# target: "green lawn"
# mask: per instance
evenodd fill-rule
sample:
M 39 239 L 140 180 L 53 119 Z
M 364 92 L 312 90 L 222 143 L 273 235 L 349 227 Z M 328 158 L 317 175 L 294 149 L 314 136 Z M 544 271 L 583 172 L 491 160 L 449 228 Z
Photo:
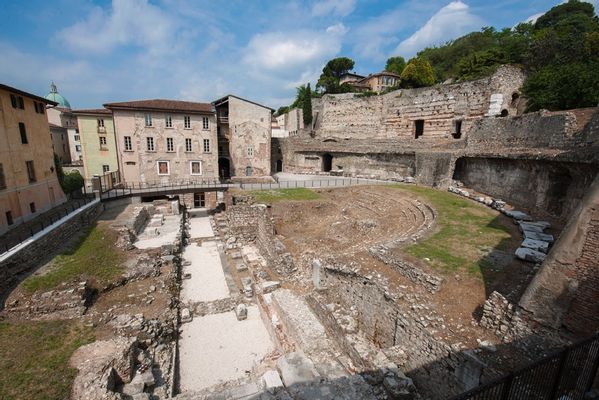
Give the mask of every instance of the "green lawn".
M 73 352 L 79 347 L 93 341 L 91 329 L 85 328 L 72 321 L 49 321 L 39 322 L 0 323 L 0 399 L 7 400 L 60 400 L 70 398 L 71 387 L 77 371 L 68 365 L 69 360 Z
M 481 276 L 481 270 L 490 266 L 483 256 L 493 249 L 506 250 L 511 240 L 510 222 L 500 220 L 496 212 L 486 207 L 448 192 L 425 187 L 410 185 L 393 185 L 393 187 L 417 194 L 433 206 L 437 213 L 437 231 L 429 237 L 407 247 L 404 251 L 420 259 L 427 259 L 427 263 L 436 268 L 448 272 L 465 271 L 475 276 Z
M 31 293 L 38 290 L 50 290 L 65 282 L 77 279 L 89 278 L 95 281 L 100 285 L 106 283 L 119 276 L 124 270 L 123 262 L 125 257 L 114 245 L 117 238 L 116 232 L 95 225 L 84 237 L 68 250 L 54 258 L 50 267 L 43 275 L 34 275 L 26 279 L 23 283 L 24 289 Z
M 252 191 L 251 194 L 255 197 L 258 202 L 266 203 L 270 203 L 278 201 L 293 200 L 312 200 L 319 199 L 320 195 L 316 192 L 310 189 L 304 188 L 294 188 L 292 189 L 280 189 L 274 190 Z

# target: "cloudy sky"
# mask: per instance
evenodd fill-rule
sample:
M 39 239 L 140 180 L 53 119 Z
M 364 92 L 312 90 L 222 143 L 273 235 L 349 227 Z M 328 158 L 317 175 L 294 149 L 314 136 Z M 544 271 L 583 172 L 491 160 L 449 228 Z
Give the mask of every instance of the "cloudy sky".
M 401 55 L 407 59 L 426 46 L 442 43 L 484 26 L 511 27 L 558 4 L 560 0 L 393 0 L 111 0 L 104 1 L 76 0 L 34 0 L 20 1 L 0 0 L 0 82 L 40 95 L 46 95 L 51 79 L 75 109 L 97 107 L 106 102 L 150 98 L 168 98 L 208 102 L 230 93 L 254 100 L 275 108 L 290 102 L 298 85 L 307 82 L 315 83 L 326 61 L 337 56 L 347 56 L 355 60 L 355 71 L 364 74 L 381 71 L 388 56 Z M 599 0 L 592 0 L 596 7 Z

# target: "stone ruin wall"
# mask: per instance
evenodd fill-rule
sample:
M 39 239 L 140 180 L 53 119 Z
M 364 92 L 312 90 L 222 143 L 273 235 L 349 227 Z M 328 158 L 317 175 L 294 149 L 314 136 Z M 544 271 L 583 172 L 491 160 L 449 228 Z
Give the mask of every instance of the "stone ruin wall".
M 55 250 L 79 232 L 92 224 L 96 220 L 103 210 L 103 203 L 98 203 L 65 222 L 49 233 L 30 244 L 12 256 L 0 263 L 0 310 L 3 306 L 4 300 L 16 285 L 24 278 L 35 268 L 50 260 L 55 252 Z
M 315 99 L 313 109 L 316 125 L 315 138 L 357 139 L 362 140 L 395 138 L 404 139 L 414 138 L 414 120 L 424 120 L 424 133 L 420 140 L 429 138 L 453 140 L 451 134 L 455 132 L 455 120 L 462 120 L 462 135 L 465 136 L 476 120 L 486 115 L 496 116 L 506 109 L 510 116 L 518 114 L 518 101 L 512 101 L 512 94 L 518 93 L 524 81 L 524 75 L 520 68 L 510 66 L 502 66 L 493 76 L 475 81 L 415 89 L 402 89 L 378 96 L 364 97 L 357 97 L 353 94 L 326 95 L 321 99 Z

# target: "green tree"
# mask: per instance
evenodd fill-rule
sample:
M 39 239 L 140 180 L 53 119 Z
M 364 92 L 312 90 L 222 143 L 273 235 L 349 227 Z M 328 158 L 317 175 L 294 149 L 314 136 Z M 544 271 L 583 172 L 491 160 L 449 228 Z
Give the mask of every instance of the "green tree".
M 67 195 L 82 188 L 84 184 L 84 179 L 81 175 L 76 169 L 64 175 L 64 183 L 63 190 Z
M 354 66 L 354 61 L 346 57 L 340 57 L 328 61 L 323 69 L 316 86 L 317 89 L 322 89 L 326 93 L 343 93 L 351 91 L 351 87 L 345 84 L 341 85 L 339 82 L 342 75 L 352 70 Z
M 288 112 L 290 108 L 289 106 L 282 106 L 278 108 L 274 115 L 276 116 L 274 117 L 282 115 Z
M 304 97 L 303 102 L 302 108 L 303 116 L 304 127 L 307 127 L 311 125 L 312 121 L 312 112 L 311 97 L 312 99 L 311 92 L 310 83 L 308 83 L 306 87 L 306 93 Z
M 296 88 L 296 97 L 294 101 L 289 107 L 289 109 L 297 108 L 301 108 L 303 106 L 305 97 L 308 96 L 308 89 L 306 85 L 300 85 L 300 86 Z
M 420 57 L 416 57 L 409 60 L 401 75 L 401 86 L 405 88 L 414 88 L 430 86 L 435 83 L 435 79 L 432 67 L 426 59 Z
M 396 57 L 391 57 L 387 60 L 385 68 L 385 71 L 394 73 L 400 75 L 403 71 L 406 65 L 405 59 L 403 57 L 399 56 L 394 56 Z

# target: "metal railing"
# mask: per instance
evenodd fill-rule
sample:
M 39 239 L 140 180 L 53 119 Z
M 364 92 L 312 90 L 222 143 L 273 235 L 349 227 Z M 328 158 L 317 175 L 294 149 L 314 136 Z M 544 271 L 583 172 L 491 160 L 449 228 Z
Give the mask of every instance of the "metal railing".
M 519 400 L 523 399 L 538 400 L 583 400 L 586 392 L 592 387 L 599 365 L 599 333 L 589 338 L 573 345 L 566 347 L 543 359 L 490 383 L 464 393 L 450 400 Z
M 79 199 L 72 199 L 67 203 L 59 206 L 29 221 L 27 221 L 3 234 L 0 238 L 0 254 L 3 254 L 55 223 L 89 203 L 96 199 L 94 195 L 87 195 Z

